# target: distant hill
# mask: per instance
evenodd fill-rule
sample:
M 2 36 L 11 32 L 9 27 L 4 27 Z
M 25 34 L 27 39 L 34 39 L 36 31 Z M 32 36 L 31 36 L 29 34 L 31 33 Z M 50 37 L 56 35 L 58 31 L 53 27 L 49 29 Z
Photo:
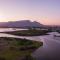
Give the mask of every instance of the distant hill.
M 19 27 L 23 28 L 32 27 L 42 27 L 43 25 L 38 22 L 35 21 L 31 22 L 30 20 L 19 20 L 21 21 L 16 21 L 4 22 L 0 22 L 0 27 Z

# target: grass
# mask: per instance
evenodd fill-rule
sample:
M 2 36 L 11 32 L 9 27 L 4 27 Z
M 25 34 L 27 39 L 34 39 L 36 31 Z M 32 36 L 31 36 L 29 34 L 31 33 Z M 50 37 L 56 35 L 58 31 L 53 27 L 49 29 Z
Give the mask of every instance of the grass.
M 32 29 L 28 30 L 24 30 L 18 31 L 8 32 L 4 32 L 6 33 L 15 35 L 24 36 L 37 36 L 41 35 L 45 35 L 50 31 L 45 30 L 41 30 Z
M 37 49 L 39 47 L 43 45 L 43 43 L 41 42 L 33 41 L 25 39 L 14 38 L 8 37 L 1 37 L 0 40 L 0 60 L 24 60 L 22 59 L 26 60 L 30 60 L 28 59 L 32 60 L 36 60 L 32 58 L 31 53 Z

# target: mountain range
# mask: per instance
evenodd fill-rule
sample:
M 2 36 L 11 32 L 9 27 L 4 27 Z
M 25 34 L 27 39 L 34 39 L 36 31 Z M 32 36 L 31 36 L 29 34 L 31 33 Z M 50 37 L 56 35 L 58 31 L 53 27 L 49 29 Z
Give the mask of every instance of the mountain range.
M 15 27 L 19 27 L 23 28 L 30 27 L 39 27 L 43 26 L 43 25 L 36 21 L 33 21 L 33 22 L 29 20 L 21 20 L 17 21 L 13 21 L 5 22 L 0 22 L 0 27 L 12 27 L 10 28 Z

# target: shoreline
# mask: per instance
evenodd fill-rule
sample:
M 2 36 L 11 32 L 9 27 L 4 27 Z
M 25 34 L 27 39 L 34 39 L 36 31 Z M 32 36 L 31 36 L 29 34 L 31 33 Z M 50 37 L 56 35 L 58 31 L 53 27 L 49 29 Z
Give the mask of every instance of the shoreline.
M 0 32 L 2 33 L 6 33 L 15 35 L 20 36 L 38 36 L 45 35 L 49 35 L 47 33 L 50 31 L 42 30 L 36 30 L 32 29 L 34 30 L 23 30 L 17 31 L 5 32 Z
M 11 38 L 7 37 L 0 37 L 0 59 L 3 59 L 10 60 L 8 59 L 13 60 L 16 58 L 16 60 L 19 59 L 17 60 L 22 59 L 28 59 L 31 58 L 32 60 L 34 59 L 31 57 L 31 53 L 44 44 L 41 42 L 36 41 L 32 41 L 28 39 L 24 39 L 14 38 L 9 37 Z M 20 55 L 20 59 L 19 57 Z M 26 56 L 27 56 L 27 57 L 26 58 Z M 29 58 L 28 58 L 28 57 L 29 57 Z

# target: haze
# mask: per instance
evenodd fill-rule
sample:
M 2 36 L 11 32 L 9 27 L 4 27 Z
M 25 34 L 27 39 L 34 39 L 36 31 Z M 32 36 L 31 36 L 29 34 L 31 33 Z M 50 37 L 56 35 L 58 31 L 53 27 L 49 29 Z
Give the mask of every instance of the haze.
M 21 20 L 26 20 L 37 21 L 43 24 L 48 25 L 60 25 L 60 0 L 0 0 L 0 22 L 12 21 Z

